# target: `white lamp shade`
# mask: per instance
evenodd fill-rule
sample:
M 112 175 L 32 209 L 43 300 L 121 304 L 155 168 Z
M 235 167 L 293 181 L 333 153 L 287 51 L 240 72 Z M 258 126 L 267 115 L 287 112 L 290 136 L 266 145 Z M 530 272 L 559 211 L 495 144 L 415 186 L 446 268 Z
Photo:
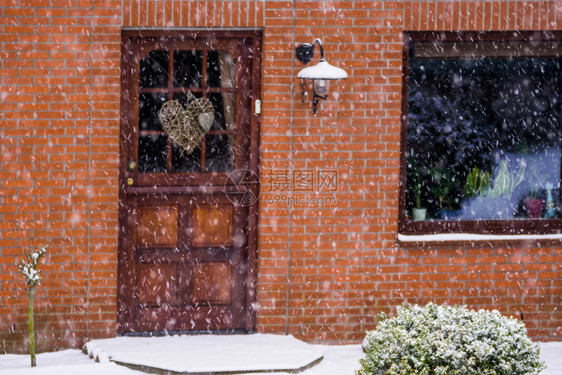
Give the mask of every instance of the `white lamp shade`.
M 334 66 L 330 64 L 324 60 L 323 60 L 314 66 L 307 67 L 299 71 L 297 75 L 298 78 L 306 79 L 321 80 L 327 80 L 346 79 L 348 76 L 346 72 L 342 69 Z

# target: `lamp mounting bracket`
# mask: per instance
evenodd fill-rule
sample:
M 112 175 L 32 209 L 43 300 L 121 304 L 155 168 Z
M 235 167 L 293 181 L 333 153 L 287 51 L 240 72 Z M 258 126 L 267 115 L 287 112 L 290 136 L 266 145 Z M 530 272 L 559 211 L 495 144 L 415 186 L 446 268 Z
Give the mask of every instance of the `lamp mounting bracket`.
M 312 44 L 306 43 L 301 45 L 296 48 L 296 56 L 302 63 L 306 64 L 312 60 L 314 53 L 314 47 L 319 44 L 321 55 L 321 61 L 325 60 L 324 59 L 324 52 L 323 48 L 322 43 L 319 39 L 315 39 Z

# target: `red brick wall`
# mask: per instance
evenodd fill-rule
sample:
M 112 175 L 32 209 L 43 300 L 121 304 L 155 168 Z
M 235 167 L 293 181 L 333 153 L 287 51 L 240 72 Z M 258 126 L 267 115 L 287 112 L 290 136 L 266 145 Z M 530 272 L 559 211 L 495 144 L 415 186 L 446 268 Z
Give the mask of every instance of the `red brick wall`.
M 374 314 L 405 302 L 461 303 L 476 307 L 497 308 L 505 314 L 523 315 L 531 334 L 538 339 L 559 340 L 562 334 L 562 245 L 554 243 L 399 244 L 397 234 L 402 30 L 457 30 L 562 29 L 562 3 L 553 1 L 285 1 L 235 0 L 231 1 L 51 0 L 0 0 L 0 350 L 25 351 L 26 289 L 15 269 L 24 249 L 51 243 L 36 304 L 40 349 L 79 345 L 87 338 L 115 335 L 117 240 L 120 33 L 122 27 L 263 27 L 263 110 L 261 147 L 263 190 L 260 207 L 258 332 L 291 333 L 311 341 L 344 342 L 362 339 L 364 330 L 374 328 Z M 333 85 L 329 100 L 321 102 L 317 116 L 312 115 L 310 95 L 302 102 L 302 87 L 295 77 L 302 64 L 294 58 L 294 45 L 311 41 L 316 37 L 323 38 L 327 61 L 346 69 L 350 77 Z M 335 202 L 317 204 L 296 189 L 281 194 L 274 182 L 280 176 L 295 176 L 305 171 L 337 171 L 337 192 L 323 191 L 317 196 L 335 198 Z M 280 195 L 297 200 L 294 204 L 278 199 Z
M 0 347 L 10 350 L 25 351 L 27 292 L 15 265 L 24 250 L 50 244 L 43 282 L 37 291 L 36 316 L 40 349 L 79 344 L 84 336 L 98 337 L 114 334 L 115 328 L 118 158 L 119 112 L 119 50 L 121 14 L 110 2 L 95 2 L 92 10 L 90 1 L 58 0 L 0 1 L 0 58 L 1 62 L 0 165 L 1 194 L 0 223 Z
M 562 248 L 534 243 L 457 243 L 404 245 L 397 242 L 397 234 L 401 81 L 401 30 L 465 30 L 560 29 L 562 18 L 562 4 L 553 2 L 431 2 L 423 1 L 401 2 L 351 2 L 267 1 L 265 10 L 264 113 L 262 148 L 262 165 L 266 179 L 261 204 L 260 249 L 260 329 L 267 332 L 288 332 L 310 340 L 349 341 L 361 339 L 364 331 L 374 327 L 373 315 L 382 310 L 387 311 L 404 302 L 464 304 L 477 308 L 496 308 L 506 314 L 524 317 L 531 334 L 538 339 L 559 339 L 562 334 L 562 266 Z M 312 116 L 309 98 L 302 104 L 300 85 L 296 85 L 291 98 L 291 85 L 301 65 L 293 59 L 292 43 L 311 42 L 315 36 L 324 38 L 327 60 L 347 70 L 351 77 L 337 84 L 328 102 L 322 102 L 318 116 Z M 335 206 L 274 204 L 279 193 L 275 171 L 292 168 L 293 175 L 307 169 L 336 169 L 339 178 Z

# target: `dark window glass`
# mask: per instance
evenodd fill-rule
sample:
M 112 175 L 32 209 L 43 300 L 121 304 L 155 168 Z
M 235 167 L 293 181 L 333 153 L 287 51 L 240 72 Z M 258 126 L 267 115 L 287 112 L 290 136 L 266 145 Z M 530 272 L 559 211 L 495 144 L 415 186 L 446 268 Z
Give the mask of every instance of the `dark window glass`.
M 213 105 L 214 109 L 214 121 L 211 130 L 222 130 L 226 129 L 225 114 L 225 108 L 223 102 L 223 94 L 219 93 L 212 93 L 207 96 Z
M 209 87 L 221 87 L 221 75 L 219 57 L 219 51 L 207 51 L 207 83 Z
M 406 208 L 408 217 L 416 221 L 429 220 L 461 221 L 468 220 L 507 220 L 533 218 L 560 218 L 560 170 L 562 135 L 562 60 L 558 57 L 540 57 L 518 56 L 517 51 L 492 44 L 486 47 L 496 52 L 494 56 L 464 56 L 434 58 L 431 54 L 417 54 L 412 50 L 409 57 L 407 132 L 407 149 Z
M 139 130 L 163 130 L 158 117 L 158 112 L 162 106 L 162 105 L 167 99 L 165 94 L 139 94 Z
M 196 88 L 201 87 L 202 57 L 202 51 L 198 50 L 188 50 L 184 51 L 174 51 L 174 87 L 187 87 Z
M 232 89 L 236 87 L 236 61 L 228 52 L 220 50 L 218 51 L 212 51 L 210 49 L 207 53 L 207 87 Z
M 174 173 L 197 172 L 227 172 L 233 169 L 233 150 L 235 137 L 233 133 L 236 129 L 236 62 L 227 51 L 178 50 L 171 52 L 173 69 L 169 72 L 170 60 L 170 51 L 151 51 L 141 62 L 139 104 L 139 171 L 145 173 L 158 173 L 169 172 Z M 213 105 L 213 114 L 197 117 L 194 123 L 198 121 L 204 125 L 211 123 L 209 131 L 215 133 L 206 135 L 198 148 L 188 154 L 172 141 L 168 139 L 158 118 L 158 113 L 165 102 L 171 98 L 178 100 L 187 112 L 194 105 L 193 98 L 201 98 L 204 94 Z M 203 87 L 202 76 L 204 56 L 207 60 L 206 71 L 206 86 L 218 92 L 202 92 L 196 89 Z M 152 88 L 165 88 L 172 81 L 174 87 L 181 87 L 183 92 L 172 93 L 171 90 L 148 90 Z M 171 149 L 171 169 L 168 165 L 167 152 Z
M 167 135 L 139 135 L 139 147 L 138 151 L 139 155 L 139 171 L 147 173 L 166 172 L 167 158 Z
M 172 172 L 201 172 L 201 149 L 197 148 L 190 153 L 182 152 L 179 146 L 174 143 L 173 145 L 172 158 Z
M 140 61 L 139 81 L 140 87 L 149 88 L 166 87 L 168 82 L 169 52 L 159 50 L 150 52 L 145 58 Z
M 188 95 L 185 93 L 175 93 L 174 95 L 174 99 L 179 101 L 185 109 L 186 107 L 187 109 L 188 101 Z M 200 93 L 194 92 L 190 93 L 196 98 L 198 98 L 202 97 L 202 94 Z
M 223 172 L 232 170 L 232 156 L 233 154 L 232 149 L 233 143 L 231 140 L 232 136 L 224 134 L 218 135 L 206 135 L 205 171 L 210 172 Z

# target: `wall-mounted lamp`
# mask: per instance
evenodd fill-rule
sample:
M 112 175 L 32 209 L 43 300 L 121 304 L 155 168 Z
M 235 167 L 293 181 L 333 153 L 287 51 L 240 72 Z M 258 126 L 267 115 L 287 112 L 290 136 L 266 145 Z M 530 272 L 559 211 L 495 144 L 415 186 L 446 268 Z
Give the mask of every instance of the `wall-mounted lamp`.
M 321 58 L 319 63 L 313 66 L 307 67 L 298 72 L 297 77 L 303 79 L 308 79 L 313 80 L 313 113 L 316 114 L 317 110 L 317 105 L 320 99 L 326 99 L 329 87 L 329 80 L 346 79 L 348 76 L 346 72 L 342 69 L 334 66 L 325 61 L 322 43 L 319 39 L 315 39 L 315 41 L 311 44 L 306 43 L 296 48 L 296 57 L 305 64 L 309 62 L 313 58 L 314 52 L 314 48 L 317 44 L 320 46 Z

